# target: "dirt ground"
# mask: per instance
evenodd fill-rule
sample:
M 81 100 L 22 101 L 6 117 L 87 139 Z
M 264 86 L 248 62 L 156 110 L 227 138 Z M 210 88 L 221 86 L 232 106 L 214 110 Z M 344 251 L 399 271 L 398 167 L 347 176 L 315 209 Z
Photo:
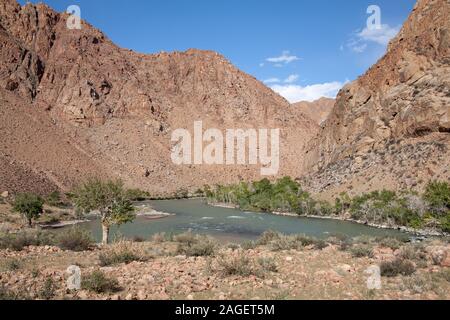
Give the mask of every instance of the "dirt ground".
M 351 250 L 343 250 L 340 244 L 330 244 L 324 249 L 308 246 L 286 250 L 275 250 L 272 244 L 259 246 L 255 244 L 244 249 L 236 245 L 218 246 L 208 256 L 190 257 L 179 253 L 180 242 L 168 241 L 128 242 L 125 250 L 136 253 L 137 261 L 100 266 L 99 255 L 112 251 L 117 244 L 101 248 L 97 246 L 88 251 L 80 252 L 65 251 L 53 246 L 29 247 L 17 252 L 8 249 L 0 251 L 0 286 L 5 291 L 17 293 L 17 298 L 34 299 L 94 299 L 131 300 L 186 299 L 193 300 L 218 299 L 362 299 L 450 299 L 449 244 L 441 241 L 418 245 L 405 244 L 396 250 L 378 244 L 373 246 L 370 256 L 357 258 Z M 66 270 L 71 265 L 80 266 L 82 279 L 98 269 L 108 278 L 116 279 L 119 286 L 115 291 L 98 293 L 88 289 L 69 291 L 66 283 L 69 275 Z M 381 276 L 381 289 L 370 289 L 367 284 L 370 275 L 368 268 L 407 255 L 413 264 L 416 272 L 408 276 L 401 275 L 391 277 Z

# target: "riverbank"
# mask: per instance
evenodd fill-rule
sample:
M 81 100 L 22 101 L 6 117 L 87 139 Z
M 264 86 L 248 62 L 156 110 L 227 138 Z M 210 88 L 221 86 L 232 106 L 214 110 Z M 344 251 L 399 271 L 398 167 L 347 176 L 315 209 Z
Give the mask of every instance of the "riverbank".
M 372 223 L 365 221 L 353 219 L 349 217 L 341 216 L 329 216 L 307 215 L 299 215 L 295 213 L 289 212 L 279 212 L 276 211 L 272 212 L 265 212 L 264 213 L 269 214 L 280 216 L 303 218 L 307 218 L 329 220 L 344 221 L 379 229 L 392 230 L 397 230 L 417 236 L 424 237 L 443 237 L 450 236 L 449 234 L 435 230 L 429 229 L 416 229 L 405 227 L 406 226 L 387 225 Z M 232 209 L 257 213 L 262 213 L 262 212 L 247 210 L 242 210 L 237 206 L 232 205 L 224 203 L 213 203 L 207 202 L 208 205 L 214 207 Z

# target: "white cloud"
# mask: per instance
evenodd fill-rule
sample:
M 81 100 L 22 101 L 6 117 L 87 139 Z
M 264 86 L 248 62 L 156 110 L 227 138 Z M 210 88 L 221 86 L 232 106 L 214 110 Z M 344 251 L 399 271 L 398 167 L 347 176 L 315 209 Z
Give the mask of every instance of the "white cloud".
M 282 81 L 278 78 L 270 78 L 265 80 L 264 79 L 264 83 L 270 84 L 273 83 L 278 83 Z
M 387 24 L 383 24 L 378 28 L 365 28 L 360 32 L 356 34 L 358 38 L 364 41 L 368 41 L 373 42 L 386 46 L 392 38 L 396 36 L 400 30 L 400 26 L 395 27 L 391 27 Z
M 291 74 L 293 75 L 289 75 L 284 81 L 286 83 L 292 83 L 296 82 L 299 78 L 299 75 L 297 74 Z
M 273 85 L 271 88 L 285 98 L 291 103 L 302 101 L 314 101 L 322 97 L 335 98 L 338 92 L 345 84 L 341 82 L 336 81 L 333 82 L 303 86 L 290 84 L 286 85 Z
M 290 51 L 285 50 L 287 51 L 283 51 L 281 55 L 277 57 L 273 57 L 269 58 L 266 59 L 267 62 L 275 63 L 277 67 L 277 65 L 281 65 L 282 63 L 287 64 L 288 64 L 294 61 L 300 60 L 300 58 L 294 55 L 292 55 L 291 56 Z
M 259 65 L 260 67 L 264 67 L 265 65 L 265 63 L 260 63 Z
M 383 24 L 378 28 L 370 28 L 366 27 L 361 31 L 356 31 L 352 37 L 347 41 L 347 47 L 356 53 L 360 53 L 364 52 L 367 48 L 369 43 L 375 43 L 382 46 L 386 46 L 392 38 L 394 38 L 398 33 L 401 27 L 399 26 L 395 27 L 391 27 L 387 24 Z
M 350 44 L 350 48 L 355 52 L 357 53 L 361 53 L 365 51 L 367 48 L 367 43 L 360 43 L 357 42 Z

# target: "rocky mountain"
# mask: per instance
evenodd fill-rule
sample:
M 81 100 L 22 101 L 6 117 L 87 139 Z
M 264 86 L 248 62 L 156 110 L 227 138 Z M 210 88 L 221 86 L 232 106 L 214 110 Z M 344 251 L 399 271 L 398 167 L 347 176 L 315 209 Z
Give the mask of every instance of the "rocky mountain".
M 171 133 L 179 127 L 193 131 L 194 121 L 202 121 L 205 129 L 281 128 L 280 175 L 296 176 L 313 192 L 322 192 L 326 197 L 343 191 L 356 193 L 379 188 L 420 188 L 427 180 L 449 178 L 450 86 L 450 3 L 446 0 L 419 0 L 398 36 L 392 40 L 385 55 L 361 77 L 341 90 L 334 105 L 326 98 L 311 104 L 292 105 L 254 78 L 240 71 L 218 53 L 192 49 L 185 52 L 142 54 L 118 47 L 101 32 L 83 21 L 81 30 L 67 29 L 68 14 L 55 12 L 44 4 L 20 6 L 15 0 L 3 0 L 0 4 L 0 152 L 0 191 L 18 192 L 26 190 L 45 192 L 56 189 L 66 190 L 79 181 L 91 176 L 120 177 L 131 187 L 138 187 L 156 194 L 172 193 L 180 189 L 193 191 L 204 185 L 235 183 L 241 179 L 250 180 L 261 179 L 260 165 L 174 165 L 171 160 Z
M 317 172 L 304 179 L 310 183 L 313 190 L 320 191 L 328 190 L 332 193 L 351 190 L 359 192 L 379 187 L 420 187 L 423 181 L 434 179 L 449 179 L 450 113 L 450 18 L 450 2 L 446 0 L 419 0 L 410 16 L 399 33 L 390 43 L 386 54 L 360 78 L 344 87 L 338 95 L 335 106 L 317 137 L 311 141 L 307 160 L 309 167 Z
M 293 107 L 299 109 L 301 112 L 314 121 L 319 125 L 320 125 L 327 119 L 331 112 L 333 108 L 335 103 L 335 99 L 332 99 L 324 97 L 312 102 L 303 101 L 293 104 Z
M 43 4 L 21 6 L 14 0 L 3 0 L 0 4 L 0 79 L 1 123 L 0 160 L 12 167 L 3 168 L 0 190 L 16 191 L 30 189 L 39 189 L 38 184 L 45 184 L 45 190 L 54 188 L 67 189 L 80 180 L 92 175 L 120 177 L 131 186 L 157 193 L 173 192 L 181 188 L 193 190 L 206 184 L 235 182 L 240 179 L 260 179 L 260 166 L 176 166 L 170 161 L 171 131 L 180 128 L 193 129 L 194 121 L 203 121 L 204 128 L 232 129 L 237 128 L 281 128 L 281 152 L 280 175 L 295 174 L 303 171 L 303 155 L 306 142 L 318 131 L 318 126 L 295 109 L 284 99 L 252 77 L 240 71 L 222 56 L 214 52 L 194 50 L 146 55 L 117 47 L 102 33 L 83 21 L 81 30 L 68 29 L 66 23 L 69 15 L 57 13 Z M 37 178 L 27 180 L 30 171 Z

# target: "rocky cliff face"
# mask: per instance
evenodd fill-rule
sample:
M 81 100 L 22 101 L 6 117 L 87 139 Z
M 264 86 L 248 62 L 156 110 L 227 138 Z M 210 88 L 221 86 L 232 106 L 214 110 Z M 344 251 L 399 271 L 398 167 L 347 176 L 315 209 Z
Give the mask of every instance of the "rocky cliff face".
M 21 6 L 14 0 L 4 0 L 0 5 L 0 31 L 1 45 L 0 95 L 9 106 L 13 104 L 27 106 L 52 123 L 54 130 L 73 142 L 73 150 L 92 159 L 92 163 L 100 163 L 99 176 L 105 173 L 122 178 L 134 186 L 157 192 L 173 191 L 178 188 L 194 189 L 208 183 L 226 183 L 241 179 L 259 179 L 259 166 L 235 166 L 211 167 L 199 166 L 179 167 L 170 162 L 171 132 L 179 128 L 192 129 L 194 121 L 202 120 L 206 128 L 230 129 L 237 128 L 282 128 L 281 174 L 295 174 L 303 170 L 302 156 L 304 145 L 317 130 L 318 126 L 291 107 L 287 101 L 252 77 L 240 71 L 222 56 L 214 52 L 194 50 L 146 55 L 117 47 L 99 31 L 83 21 L 81 30 L 70 30 L 66 27 L 67 15 L 57 13 L 43 4 Z M 67 163 L 64 152 L 53 158 L 30 161 L 28 155 L 19 155 L 12 147 L 8 156 L 19 157 L 30 169 L 41 165 L 45 176 L 49 163 Z M 52 177 L 58 185 L 69 186 L 68 182 L 80 177 L 61 167 Z M 11 145 L 25 127 L 8 132 Z M 14 109 L 2 114 L 2 121 L 7 121 Z
M 370 154 L 377 151 L 388 151 L 390 145 L 398 143 L 414 145 L 419 142 L 430 140 L 448 145 L 450 128 L 450 18 L 450 2 L 446 0 L 419 0 L 397 37 L 392 40 L 385 55 L 361 77 L 341 90 L 331 114 L 318 135 L 311 143 L 308 163 L 311 168 L 320 169 L 319 174 L 329 168 L 350 158 L 360 163 Z M 348 167 L 350 174 L 357 170 L 357 165 Z M 442 176 L 430 175 L 435 178 L 448 178 L 448 174 L 444 172 Z M 427 170 L 427 166 L 418 166 L 420 170 Z M 323 186 L 335 183 L 328 180 Z M 446 165 L 442 162 L 441 167 Z
M 419 0 L 410 16 L 397 37 L 391 41 L 385 56 L 356 81 L 344 87 L 339 94 L 335 106 L 319 138 L 318 160 L 322 166 L 342 157 L 367 151 L 383 144 L 386 140 L 418 136 L 433 132 L 450 132 L 450 29 L 450 3 L 446 0 Z
M 306 116 L 311 119 L 319 125 L 320 125 L 327 119 L 331 112 L 335 104 L 335 99 L 326 98 L 324 97 L 312 102 L 304 101 L 299 102 L 293 104 L 293 107 L 299 109 Z

